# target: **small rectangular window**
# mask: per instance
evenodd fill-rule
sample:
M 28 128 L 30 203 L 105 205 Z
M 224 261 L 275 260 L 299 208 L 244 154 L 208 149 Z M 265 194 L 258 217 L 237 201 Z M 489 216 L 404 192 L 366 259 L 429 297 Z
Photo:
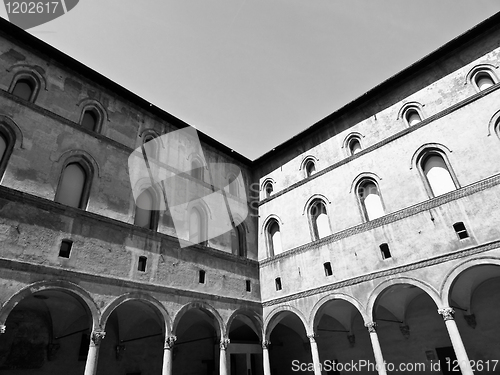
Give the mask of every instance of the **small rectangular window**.
M 205 278 L 206 272 L 204 270 L 200 270 L 199 273 L 199 282 L 200 284 L 204 284 L 205 282 Z
M 453 225 L 453 227 L 459 239 L 464 239 L 469 237 L 468 233 L 465 226 L 463 222 L 458 222 Z
M 251 291 L 251 282 L 250 280 L 246 280 L 246 291 L 249 292 Z
M 382 253 L 382 259 L 386 259 L 391 258 L 391 255 L 389 247 L 387 243 L 385 243 L 380 245 L 381 255 Z
M 68 258 L 70 257 L 70 254 L 72 246 L 73 241 L 69 240 L 62 240 L 60 249 L 59 253 L 59 257 Z
M 281 278 L 279 277 L 275 279 L 275 284 L 277 292 L 278 291 L 282 290 L 282 287 Z
M 332 275 L 333 274 L 331 264 L 330 262 L 327 262 L 325 263 L 324 264 L 325 277 L 326 275 L 327 277 Z
M 138 266 L 138 270 L 142 272 L 144 272 L 146 271 L 147 257 L 143 256 L 141 256 L 139 257 Z

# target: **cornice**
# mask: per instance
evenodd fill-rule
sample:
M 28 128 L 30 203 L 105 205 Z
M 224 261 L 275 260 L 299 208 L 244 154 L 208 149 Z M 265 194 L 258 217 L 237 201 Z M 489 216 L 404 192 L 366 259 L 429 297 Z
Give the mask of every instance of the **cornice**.
M 263 301 L 261 306 L 267 307 L 315 295 L 326 292 L 337 290 L 341 288 L 350 286 L 380 278 L 384 278 L 389 276 L 427 267 L 457 259 L 468 257 L 473 255 L 500 248 L 500 239 L 489 243 L 443 255 L 442 255 L 401 266 L 392 268 L 387 270 L 379 271 L 355 277 L 323 286 L 296 293 L 279 298 Z
M 33 280 L 35 280 L 37 275 L 43 275 L 43 280 L 47 280 L 47 275 L 55 277 L 59 280 L 67 280 L 73 282 L 76 280 L 116 286 L 138 290 L 178 296 L 190 298 L 196 300 L 216 300 L 227 303 L 261 306 L 259 301 L 248 300 L 237 298 L 227 297 L 220 295 L 169 287 L 164 285 L 145 282 L 99 274 L 95 274 L 73 270 L 9 259 L 0 258 L 0 269 L 8 269 L 14 271 L 27 272 L 33 275 Z

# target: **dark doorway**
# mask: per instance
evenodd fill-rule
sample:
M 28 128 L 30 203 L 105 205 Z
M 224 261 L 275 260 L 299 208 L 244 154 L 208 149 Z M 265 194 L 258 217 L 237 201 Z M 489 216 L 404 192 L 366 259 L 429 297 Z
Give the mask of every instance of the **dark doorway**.
M 436 351 L 440 364 L 441 371 L 443 375 L 454 374 L 461 374 L 456 356 L 453 347 L 448 347 L 436 348 Z

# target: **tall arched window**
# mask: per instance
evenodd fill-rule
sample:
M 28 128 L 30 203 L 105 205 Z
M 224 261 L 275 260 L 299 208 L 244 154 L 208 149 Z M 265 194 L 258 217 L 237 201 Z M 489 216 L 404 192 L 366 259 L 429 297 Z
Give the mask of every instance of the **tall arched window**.
M 3 160 L 5 153 L 6 155 L 7 145 L 7 141 L 5 137 L 0 132 L 0 165 Z
M 362 149 L 360 141 L 357 137 L 353 137 L 349 140 L 348 144 L 349 150 L 350 155 L 354 155 L 360 152 Z
M 154 216 L 155 212 L 154 210 L 155 206 L 154 201 L 155 203 L 154 197 L 150 190 L 148 189 L 142 192 L 138 197 L 136 201 L 136 209 L 134 221 L 134 224 L 138 226 L 151 229 L 155 229 L 155 218 Z
M 305 169 L 306 177 L 309 177 L 316 173 L 316 168 L 315 164 L 313 160 L 308 160 L 305 165 Z
M 272 195 L 273 191 L 273 183 L 271 181 L 267 181 L 264 185 L 264 198 L 268 198 Z
M 88 109 L 84 111 L 84 112 L 80 123 L 82 127 L 88 130 L 92 131 L 96 131 L 97 129 L 98 122 L 99 118 L 98 114 L 92 109 Z
M 434 197 L 447 193 L 456 189 L 456 186 L 449 169 L 442 155 L 436 152 L 425 154 L 421 159 L 421 169 L 424 175 L 428 185 Z
M 241 225 L 240 225 L 235 228 L 232 229 L 231 234 L 231 243 L 232 253 L 241 257 L 246 257 L 245 228 Z
M 323 201 L 318 199 L 318 200 L 313 201 L 309 208 L 309 217 L 312 233 L 313 240 L 318 240 L 331 234 L 326 207 Z
M 86 171 L 78 162 L 67 164 L 64 169 L 61 177 L 56 196 L 55 201 L 76 208 L 85 208 L 86 202 L 88 195 L 88 185 L 87 181 L 88 177 Z
M 358 189 L 358 197 L 364 213 L 365 219 L 369 221 L 380 217 L 385 214 L 381 196 L 377 184 L 373 180 L 369 179 L 359 184 Z
M 280 228 L 278 222 L 273 219 L 268 223 L 266 232 L 267 236 L 267 241 L 269 253 L 269 256 L 274 256 L 279 254 L 282 252 L 282 248 Z
M 11 126 L 7 125 L 7 123 L 0 122 L 0 180 L 5 171 L 10 157 L 13 151 L 16 140 L 16 136 Z M 12 120 L 6 120 L 10 122 Z
M 145 136 L 143 140 L 144 152 L 145 150 L 146 154 L 149 162 L 153 161 L 149 159 L 156 159 L 158 156 L 157 138 L 150 134 L 146 136 Z
M 201 163 L 198 159 L 194 159 L 191 163 L 191 176 L 194 178 L 201 180 L 203 180 L 203 168 Z
M 22 79 L 17 80 L 13 88 L 12 93 L 14 95 L 18 97 L 27 101 L 29 101 L 32 99 L 35 88 L 35 86 L 31 79 L 26 78 L 22 78 Z
M 204 225 L 205 225 L 204 216 L 200 209 L 196 208 L 192 208 L 190 212 L 189 221 L 189 241 L 195 243 L 205 244 L 206 240 L 205 230 Z

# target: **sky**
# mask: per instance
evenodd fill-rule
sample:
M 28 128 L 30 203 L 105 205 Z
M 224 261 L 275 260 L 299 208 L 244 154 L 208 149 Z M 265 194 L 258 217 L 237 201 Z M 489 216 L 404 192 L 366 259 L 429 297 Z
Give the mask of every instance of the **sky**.
M 253 160 L 360 96 L 372 88 L 500 10 L 500 0 L 173 0 L 80 0 L 77 6 L 62 17 L 28 30 L 32 34 L 243 155 Z M 6 8 L 0 3 L 0 17 L 7 18 Z

